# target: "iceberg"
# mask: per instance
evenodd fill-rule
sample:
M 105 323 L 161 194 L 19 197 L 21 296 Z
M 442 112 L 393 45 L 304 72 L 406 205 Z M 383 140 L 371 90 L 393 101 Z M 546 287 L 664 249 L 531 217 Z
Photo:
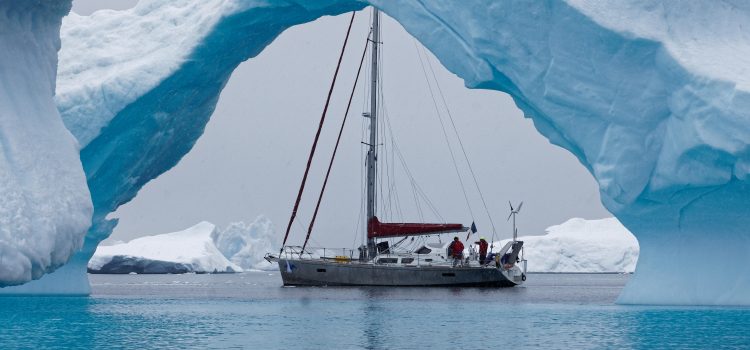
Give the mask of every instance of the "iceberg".
M 142 0 L 134 9 L 123 11 L 100 11 L 86 17 L 71 14 L 62 22 L 56 102 L 63 122 L 81 146 L 80 157 L 95 211 L 82 250 L 71 260 L 85 272 L 85 262 L 117 223 L 106 215 L 133 198 L 145 183 L 173 167 L 198 139 L 232 70 L 244 60 L 254 57 L 284 29 L 324 16 L 345 13 L 373 3 L 392 17 L 436 55 L 443 65 L 465 80 L 467 87 L 504 91 L 513 97 L 517 105 L 547 139 L 573 153 L 598 181 L 603 204 L 639 239 L 640 255 L 635 274 L 621 295 L 619 303 L 750 305 L 750 280 L 745 268 L 750 262 L 750 214 L 750 147 L 750 40 L 744 27 L 750 16 L 750 5 L 742 1 L 663 2 L 654 0 L 606 2 L 578 0 L 479 2 L 396 0 L 244 1 L 236 0 Z M 23 61 L 26 67 L 49 68 L 55 50 L 47 48 L 47 61 Z M 83 227 L 71 224 L 74 219 L 50 216 L 57 227 Z M 62 138 L 52 138 L 57 153 L 70 149 Z M 53 25 L 42 37 L 54 45 L 57 32 Z M 39 84 L 38 70 L 21 73 L 25 79 Z M 25 120 L 17 114 L 3 114 L 3 124 Z M 53 241 L 76 243 L 74 238 L 55 232 Z M 60 193 L 46 187 L 29 189 L 35 193 Z M 23 248 L 3 246 L 2 250 L 14 255 Z M 63 167 L 71 170 L 78 163 L 56 160 Z M 23 94 L 39 99 L 50 94 L 49 88 L 42 94 Z M 54 112 L 44 130 L 54 129 Z M 55 79 L 51 73 L 43 77 L 47 83 Z M 44 15 L 46 7 L 29 12 Z M 80 196 L 86 190 L 77 188 L 73 195 Z M 3 36 L 1 46 L 13 41 Z M 2 241 L 18 243 L 17 236 Z M 3 143 L 15 136 L 2 135 Z M 16 169 L 3 162 L 3 169 Z
M 242 222 L 230 223 L 225 229 L 213 231 L 212 238 L 220 252 L 228 259 L 235 264 L 246 270 L 264 270 L 275 269 L 275 265 L 269 264 L 264 258 L 265 254 L 279 248 L 281 242 L 274 229 L 272 222 L 266 217 L 261 215 L 255 219 L 255 221 L 249 224 Z
M 217 230 L 215 225 L 204 221 L 182 231 L 142 237 L 123 243 L 107 246 L 99 246 L 88 264 L 88 272 L 93 273 L 126 274 L 130 273 L 147 274 L 182 273 L 224 273 L 243 272 L 242 268 L 228 260 L 219 250 L 214 243 L 213 237 Z
M 68 6 L 57 18 L 56 32 L 49 34 L 50 40 L 64 41 L 59 56 L 55 101 L 63 123 L 78 141 L 81 157 L 64 164 L 82 166 L 88 186 L 81 191 L 90 197 L 83 246 L 68 263 L 64 272 L 34 276 L 41 279 L 18 287 L 0 289 L 0 293 L 47 294 L 87 294 L 91 292 L 86 276 L 87 264 L 100 242 L 109 237 L 118 220 L 106 216 L 132 199 L 145 184 L 173 167 L 190 150 L 202 133 L 216 105 L 220 93 L 232 72 L 240 63 L 258 54 L 286 28 L 311 21 L 326 14 L 334 15 L 362 8 L 365 4 L 328 1 L 309 3 L 304 1 L 278 2 L 159 0 L 139 2 L 134 9 L 122 11 L 98 11 L 90 16 L 68 15 L 60 28 L 59 20 L 70 9 L 70 1 L 60 1 Z M 75 223 L 65 217 L 55 220 L 59 225 Z M 78 240 L 64 239 L 65 243 L 80 247 L 80 236 Z M 48 94 L 51 102 L 53 87 Z
M 55 1 L 50 2 L 30 1 L 0 1 L 0 99 L 0 287 L 25 283 L 38 278 L 66 263 L 80 248 L 91 222 L 92 203 L 79 156 L 79 144 L 62 122 L 54 101 L 57 65 L 57 51 L 60 47 L 59 31 L 62 19 L 70 10 L 70 3 Z
M 276 268 L 263 259 L 266 253 L 278 247 L 278 241 L 271 222 L 267 217 L 261 215 L 251 223 L 237 222 L 231 223 L 223 230 L 208 222 L 204 221 L 182 231 L 141 237 L 126 243 L 98 246 L 87 267 L 89 273 L 125 274 L 129 273 L 148 274 L 181 273 L 222 273 L 241 272 L 245 270 L 266 270 Z
M 579 218 L 572 218 L 564 223 L 547 228 L 544 236 L 521 236 L 517 239 L 524 242 L 524 258 L 528 261 L 527 270 L 531 272 L 558 273 L 629 273 L 634 272 L 639 253 L 639 247 L 636 238 L 615 218 L 610 218 L 595 220 L 587 220 Z M 494 243 L 494 247 L 503 247 L 510 239 Z

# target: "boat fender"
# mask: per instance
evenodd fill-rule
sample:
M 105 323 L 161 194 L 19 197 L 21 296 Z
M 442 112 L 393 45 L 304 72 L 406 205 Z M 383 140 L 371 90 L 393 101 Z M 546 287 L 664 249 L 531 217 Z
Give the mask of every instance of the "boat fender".
M 521 275 L 521 279 L 522 281 L 526 281 L 526 276 L 523 272 Z

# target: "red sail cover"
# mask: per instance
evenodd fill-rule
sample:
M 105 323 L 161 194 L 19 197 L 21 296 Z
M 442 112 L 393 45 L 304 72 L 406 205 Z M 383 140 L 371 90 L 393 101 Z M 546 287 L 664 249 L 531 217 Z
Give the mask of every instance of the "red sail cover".
M 376 216 L 368 221 L 368 238 L 383 238 L 392 237 L 434 234 L 440 233 L 465 231 L 469 229 L 461 224 L 444 224 L 422 223 L 381 223 Z

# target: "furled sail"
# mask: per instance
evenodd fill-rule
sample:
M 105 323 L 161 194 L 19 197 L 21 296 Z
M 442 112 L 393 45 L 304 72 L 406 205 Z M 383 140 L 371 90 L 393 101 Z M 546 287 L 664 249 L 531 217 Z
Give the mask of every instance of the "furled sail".
M 377 217 L 372 217 L 368 222 L 368 238 L 383 238 L 435 234 L 451 232 L 458 232 L 467 231 L 469 228 L 459 224 L 414 223 L 383 223 L 379 221 Z

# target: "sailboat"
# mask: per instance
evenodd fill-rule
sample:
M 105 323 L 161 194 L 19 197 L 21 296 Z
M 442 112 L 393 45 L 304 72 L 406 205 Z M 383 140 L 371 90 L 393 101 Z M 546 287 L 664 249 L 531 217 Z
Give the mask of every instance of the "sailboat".
M 278 254 L 269 253 L 264 257 L 268 262 L 277 264 L 284 286 L 453 286 L 510 287 L 522 284 L 526 279 L 526 262 L 522 257 L 523 242 L 516 239 L 515 216 L 520 208 L 514 209 L 511 205 L 511 214 L 513 218 L 513 240 L 504 245 L 498 252 L 481 262 L 473 255 L 459 260 L 450 258 L 445 245 L 440 243 L 427 243 L 409 251 L 398 251 L 386 239 L 436 235 L 450 233 L 468 232 L 470 228 L 462 224 L 440 223 L 393 223 L 381 222 L 376 214 L 378 115 L 378 47 L 380 43 L 380 18 L 378 9 L 373 9 L 371 35 L 368 39 L 372 59 L 371 63 L 370 112 L 363 115 L 369 119 L 369 142 L 362 142 L 368 147 L 366 166 L 366 242 L 356 250 L 343 248 L 308 249 L 307 244 L 314 217 L 308 230 L 308 235 L 303 246 L 287 246 L 286 241 L 299 204 L 320 130 L 316 136 L 300 190 L 286 233 L 283 245 Z M 364 62 L 367 47 L 361 56 Z M 321 124 L 325 116 L 325 109 Z

